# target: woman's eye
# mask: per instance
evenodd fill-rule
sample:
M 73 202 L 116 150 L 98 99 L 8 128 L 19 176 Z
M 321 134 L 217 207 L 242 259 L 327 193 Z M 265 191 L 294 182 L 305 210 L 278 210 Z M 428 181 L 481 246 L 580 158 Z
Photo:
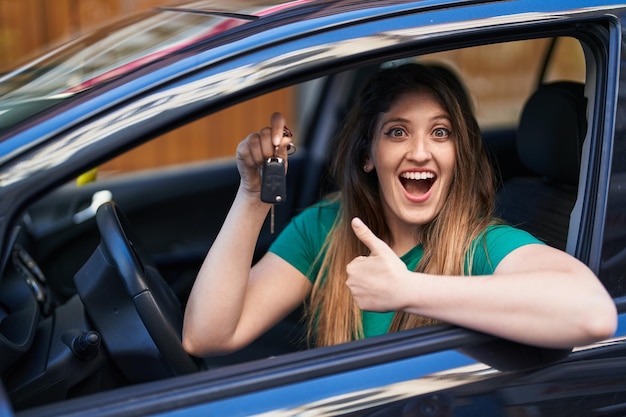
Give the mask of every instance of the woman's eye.
M 438 138 L 447 138 L 449 135 L 450 137 L 451 132 L 449 129 L 445 128 L 437 128 L 433 131 L 433 135 Z
M 403 129 L 399 128 L 392 128 L 387 131 L 386 135 L 392 137 L 403 137 L 404 135 L 404 133 Z

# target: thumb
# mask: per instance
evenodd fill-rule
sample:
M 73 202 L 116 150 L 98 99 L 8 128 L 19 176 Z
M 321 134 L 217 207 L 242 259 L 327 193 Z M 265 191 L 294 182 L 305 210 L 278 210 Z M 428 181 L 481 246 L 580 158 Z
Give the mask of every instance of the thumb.
M 352 219 L 351 225 L 356 237 L 370 249 L 372 255 L 382 254 L 381 253 L 390 249 L 386 243 L 375 235 L 361 219 L 357 217 Z

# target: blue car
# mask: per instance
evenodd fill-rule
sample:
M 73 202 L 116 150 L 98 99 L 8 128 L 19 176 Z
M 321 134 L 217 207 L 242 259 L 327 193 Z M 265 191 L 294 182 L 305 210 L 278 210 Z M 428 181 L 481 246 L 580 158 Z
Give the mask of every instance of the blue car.
M 221 2 L 199 0 L 175 3 L 102 27 L 0 77 L 0 417 L 9 416 L 411 416 L 620 416 L 626 413 L 626 173 L 626 75 L 622 74 L 626 4 L 617 0 L 434 0 L 408 1 L 300 0 L 285 2 L 265 0 Z M 273 228 L 267 220 L 255 249 L 259 258 L 290 219 L 333 188 L 326 174 L 333 138 L 364 80 L 380 68 L 412 61 L 446 68 L 456 76 L 472 100 L 487 150 L 499 177 L 498 216 L 580 259 L 595 272 L 615 301 L 620 316 L 616 335 L 597 344 L 564 350 L 528 346 L 444 323 L 323 348 L 305 348 L 300 311 L 295 311 L 251 345 L 233 354 L 201 359 L 189 356 L 180 345 L 183 311 L 196 274 L 225 217 L 240 181 L 234 158 L 236 143 L 278 110 L 288 115 L 298 151 L 288 159 L 287 201 L 276 207 Z M 129 171 L 129 161 L 149 162 Z

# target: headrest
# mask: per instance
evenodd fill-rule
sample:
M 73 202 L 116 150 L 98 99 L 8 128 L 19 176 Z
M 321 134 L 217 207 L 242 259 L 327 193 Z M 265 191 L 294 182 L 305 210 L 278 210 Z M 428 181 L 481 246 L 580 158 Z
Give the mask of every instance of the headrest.
M 569 184 L 578 184 L 582 145 L 585 137 L 587 125 L 586 118 L 586 100 L 584 96 L 584 84 L 572 82 L 556 82 L 541 85 L 527 102 L 522 113 L 518 130 L 517 146 L 520 157 L 525 166 L 536 174 L 557 182 Z

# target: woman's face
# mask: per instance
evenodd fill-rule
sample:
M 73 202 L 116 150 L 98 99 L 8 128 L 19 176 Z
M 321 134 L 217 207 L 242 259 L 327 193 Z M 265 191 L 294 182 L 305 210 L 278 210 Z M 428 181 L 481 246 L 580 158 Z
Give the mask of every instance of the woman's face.
M 381 114 L 377 122 L 375 135 L 367 168 L 375 168 L 378 178 L 385 218 L 391 233 L 391 237 L 394 245 L 401 245 L 401 241 L 415 239 L 415 229 L 432 221 L 442 208 L 452 181 L 455 162 L 456 137 L 453 131 L 450 116 L 432 95 L 425 91 L 402 95 L 393 103 L 388 112 Z

